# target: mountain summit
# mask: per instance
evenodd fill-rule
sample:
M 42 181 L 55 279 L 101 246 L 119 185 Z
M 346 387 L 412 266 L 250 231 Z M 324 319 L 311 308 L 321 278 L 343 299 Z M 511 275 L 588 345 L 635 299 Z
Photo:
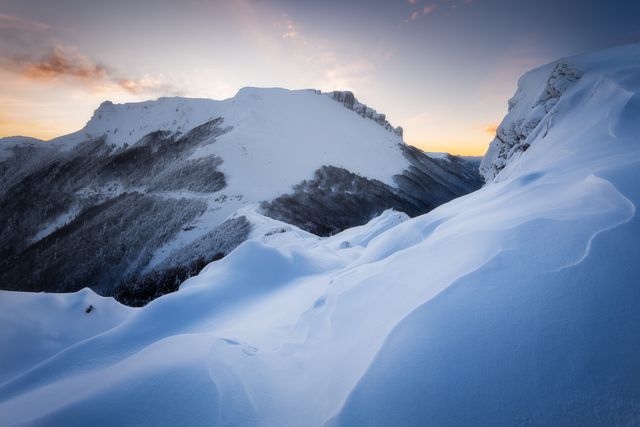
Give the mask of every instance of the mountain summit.
M 254 206 L 261 214 L 292 224 L 317 235 L 329 235 L 366 222 L 390 207 L 415 216 L 479 187 L 483 183 L 476 169 L 458 157 L 433 158 L 401 141 L 402 129 L 393 127 L 384 115 L 359 102 L 351 92 L 245 88 L 228 100 L 170 98 L 120 105 L 104 101 L 81 131 L 46 142 L 17 138 L 0 140 L 0 183 L 0 221 L 8 225 L 0 231 L 0 282 L 4 289 L 67 292 L 89 287 L 104 295 L 116 295 L 122 301 L 138 305 L 173 289 L 209 262 L 227 254 L 250 234 L 252 225 L 245 215 L 231 215 L 242 207 Z

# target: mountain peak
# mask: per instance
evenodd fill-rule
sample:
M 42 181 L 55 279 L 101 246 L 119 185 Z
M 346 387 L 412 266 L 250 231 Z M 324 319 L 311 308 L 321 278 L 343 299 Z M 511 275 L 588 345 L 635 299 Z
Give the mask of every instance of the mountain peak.
M 573 108 L 573 104 L 569 101 L 573 92 L 582 87 L 591 92 L 588 97 L 592 98 L 607 85 L 623 88 L 628 85 L 631 78 L 625 75 L 636 73 L 640 56 L 640 44 L 632 44 L 608 49 L 595 53 L 560 59 L 527 72 L 520 78 L 516 92 L 510 100 L 508 113 L 497 129 L 496 135 L 481 163 L 480 170 L 487 183 L 497 177 L 508 165 L 517 161 L 534 143 L 542 141 L 555 126 L 558 120 L 568 109 Z M 586 79 L 587 84 L 578 84 Z M 576 103 L 582 100 L 574 99 Z

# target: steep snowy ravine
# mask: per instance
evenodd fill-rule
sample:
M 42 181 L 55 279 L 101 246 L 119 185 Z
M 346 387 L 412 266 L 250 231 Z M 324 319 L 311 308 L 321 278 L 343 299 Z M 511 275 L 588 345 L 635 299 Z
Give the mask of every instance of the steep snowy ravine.
M 119 316 L 113 329 L 90 327 L 95 336 L 66 336 L 67 328 L 109 309 L 111 302 L 93 300 L 94 311 L 85 314 L 81 294 L 68 294 L 69 307 L 33 304 L 50 323 L 33 327 L 47 330 L 52 349 L 36 348 L 27 363 L 19 363 L 32 348 L 25 340 L 9 341 L 9 327 L 29 328 L 28 317 L 12 292 L 1 293 L 0 311 L 6 320 L 0 328 L 0 345 L 7 350 L 0 388 L 0 424 L 55 425 L 461 425 L 640 425 L 640 223 L 636 208 L 640 199 L 640 45 L 632 45 L 560 61 L 581 73 L 549 104 L 549 86 L 557 87 L 553 63 L 526 74 L 520 81 L 515 105 L 500 128 L 518 128 L 542 99 L 545 113 L 537 113 L 523 147 L 496 159 L 498 176 L 486 186 L 413 219 L 389 210 L 368 224 L 322 239 L 247 209 L 237 214 L 250 216 L 256 225 L 248 241 L 183 284 L 181 290 Z M 82 310 L 83 320 L 68 315 L 69 310 Z M 41 300 L 61 296 L 33 295 Z

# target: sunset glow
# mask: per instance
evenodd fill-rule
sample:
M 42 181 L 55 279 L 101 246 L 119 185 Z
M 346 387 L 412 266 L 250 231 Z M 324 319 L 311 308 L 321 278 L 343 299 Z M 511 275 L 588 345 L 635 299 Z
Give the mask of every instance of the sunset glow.
M 119 7 L 113 2 L 86 1 L 79 5 L 63 0 L 53 10 L 49 1 L 0 1 L 0 136 L 24 135 L 48 139 L 81 129 L 101 101 L 132 102 L 173 95 L 222 99 L 233 96 L 243 86 L 352 90 L 360 100 L 386 114 L 392 124 L 405 128 L 405 141 L 428 151 L 447 151 L 458 154 L 482 155 L 506 110 L 505 100 L 516 90 L 517 76 L 556 57 L 638 38 L 637 24 L 617 21 L 620 28 L 618 39 L 598 38 L 597 13 L 615 13 L 595 6 L 584 17 L 572 10 L 572 36 L 554 43 L 554 22 L 562 20 L 563 8 L 556 9 L 556 16 L 543 20 L 526 13 L 527 6 L 512 10 L 506 0 L 491 2 L 481 0 L 391 1 L 374 5 L 368 2 L 294 2 L 282 0 L 257 0 L 164 2 L 158 9 L 145 0 L 129 2 Z M 590 37 L 582 37 L 588 28 Z

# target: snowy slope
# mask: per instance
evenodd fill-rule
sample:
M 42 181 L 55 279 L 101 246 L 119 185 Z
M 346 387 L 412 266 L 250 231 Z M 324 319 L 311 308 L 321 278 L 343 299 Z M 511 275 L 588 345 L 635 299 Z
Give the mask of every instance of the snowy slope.
M 564 60 L 581 71 L 581 78 L 558 97 L 545 130 L 529 140 L 529 149 L 505 160 L 496 179 L 482 189 L 413 219 L 389 210 L 366 225 L 323 239 L 247 210 L 241 213 L 260 226 L 235 250 L 183 284 L 179 292 L 164 296 L 137 311 L 115 328 L 78 343 L 28 371 L 10 373 L 13 378 L 0 386 L 0 424 L 73 425 L 164 425 L 492 425 L 636 425 L 640 424 L 640 327 L 639 246 L 640 161 L 640 44 Z M 519 91 L 535 104 L 555 67 L 549 65 L 547 77 L 522 80 Z M 63 319 L 67 310 L 55 308 L 46 311 L 51 318 Z M 29 351 L 24 342 L 15 351 Z M 63 321 L 50 326 L 57 331 Z
M 111 298 L 99 296 L 89 289 L 84 289 L 75 293 L 67 294 L 34 294 L 18 292 L 3 292 L 0 301 L 0 340 L 3 344 L 4 351 L 0 353 L 0 382 L 4 382 L 42 362 L 63 350 L 81 341 L 113 328 L 128 318 L 136 309 L 121 305 Z
M 401 173 L 407 164 L 397 146 L 403 140 L 392 132 L 384 132 L 374 120 L 358 119 L 335 102 L 313 90 L 297 90 L 253 88 L 243 88 L 232 98 L 222 101 L 203 99 L 167 98 L 139 103 L 125 104 L 103 103 L 83 129 L 74 135 L 57 139 L 52 142 L 66 146 L 72 146 L 88 138 L 96 138 L 106 135 L 106 142 L 117 147 L 133 144 L 149 133 L 159 130 L 183 134 L 203 123 L 219 117 L 224 117 L 224 127 L 231 126 L 233 130 L 217 140 L 215 145 L 204 146 L 191 155 L 194 159 L 214 154 L 225 159 L 222 169 L 229 178 L 229 186 L 252 200 L 260 201 L 288 191 L 292 185 L 309 177 L 311 172 L 326 164 L 344 167 L 355 173 L 393 185 L 393 174 Z M 336 159 L 336 147 L 344 155 Z
M 29 137 L 16 136 L 12 137 L 0 138 L 0 161 L 3 161 L 13 156 L 13 150 L 19 147 L 33 147 L 39 145 L 44 141 L 38 139 Z
M 170 98 L 120 105 L 104 101 L 82 131 L 46 142 L 17 138 L 0 140 L 0 222 L 10 225 L 0 230 L 0 288 L 33 291 L 74 291 L 88 286 L 103 295 L 114 295 L 136 305 L 177 288 L 177 284 L 214 259 L 229 252 L 245 239 L 250 223 L 224 221 L 238 209 L 262 204 L 266 215 L 298 225 L 310 232 L 327 235 L 364 222 L 392 207 L 414 216 L 479 187 L 482 179 L 474 168 L 458 158 L 434 159 L 403 143 L 400 129 L 393 128 L 383 115 L 361 103 L 349 92 L 322 93 L 312 90 L 299 90 L 243 88 L 235 97 L 221 101 L 202 99 Z

